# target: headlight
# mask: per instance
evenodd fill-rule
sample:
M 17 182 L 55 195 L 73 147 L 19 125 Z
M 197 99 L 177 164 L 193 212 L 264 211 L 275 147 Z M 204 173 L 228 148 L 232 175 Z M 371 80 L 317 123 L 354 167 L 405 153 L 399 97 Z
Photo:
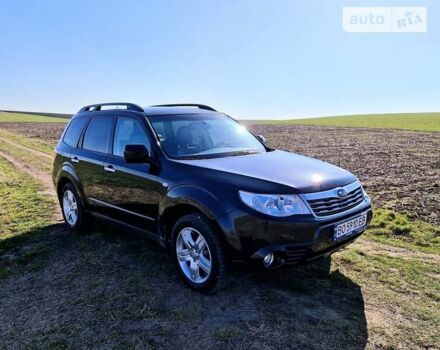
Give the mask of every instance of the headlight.
M 241 191 L 239 191 L 240 197 L 245 204 L 259 212 L 272 216 L 283 217 L 299 214 L 311 214 L 309 209 L 299 196 L 295 195 L 277 195 L 257 194 Z
M 362 186 L 362 190 L 364 198 L 367 202 L 371 202 L 370 198 Z

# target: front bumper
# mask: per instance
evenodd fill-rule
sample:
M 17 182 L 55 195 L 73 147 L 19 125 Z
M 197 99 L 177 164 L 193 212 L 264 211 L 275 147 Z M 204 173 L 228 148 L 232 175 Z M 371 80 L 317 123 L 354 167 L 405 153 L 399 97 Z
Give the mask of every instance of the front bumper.
M 314 251 L 310 245 L 291 245 L 287 244 L 283 245 L 272 245 L 260 249 L 251 256 L 252 259 L 261 260 L 268 254 L 270 253 L 274 254 L 275 258 L 272 268 L 278 267 L 284 265 L 293 265 L 306 263 L 322 257 L 327 256 L 345 247 L 359 237 L 363 233 L 359 233 L 341 241 L 335 242 L 331 245 L 329 245 L 321 250 Z
M 284 264 L 297 264 L 307 262 L 340 249 L 355 240 L 361 233 L 355 234 L 342 240 L 334 241 L 333 234 L 335 225 L 357 216 L 363 213 L 367 213 L 367 224 L 371 221 L 372 213 L 370 203 L 365 203 L 354 211 L 350 211 L 331 218 L 318 218 L 312 215 L 292 218 L 282 218 L 274 219 L 239 210 L 234 211 L 218 221 L 232 249 L 233 257 L 239 259 L 262 259 L 267 253 L 274 253 L 278 261 Z

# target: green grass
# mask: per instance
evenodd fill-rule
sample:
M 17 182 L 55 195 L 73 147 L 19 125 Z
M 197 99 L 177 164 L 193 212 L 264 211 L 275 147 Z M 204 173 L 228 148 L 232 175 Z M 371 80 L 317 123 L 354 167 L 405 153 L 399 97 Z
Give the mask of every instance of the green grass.
M 33 115 L 17 113 L 0 112 L 0 123 L 3 122 L 36 122 L 53 123 L 57 123 L 61 122 L 65 123 L 69 120 L 67 118 L 49 117 L 47 116 Z
M 440 300 L 440 284 L 438 283 L 440 246 L 440 228 L 418 220 L 411 220 L 406 216 L 387 209 L 374 208 L 374 217 L 362 240 L 365 242 L 360 247 L 352 246 L 340 254 L 333 255 L 335 266 L 368 291 L 363 296 L 369 299 L 382 304 L 385 309 L 391 306 L 393 313 L 400 314 L 405 318 L 411 319 L 411 323 L 400 322 L 396 323 L 400 335 L 395 334 L 390 338 L 384 340 L 386 345 L 391 348 L 395 345 L 402 345 L 404 340 L 421 348 L 429 348 L 436 336 L 440 315 L 438 304 Z M 375 246 L 371 244 L 371 240 L 382 244 Z M 378 331 L 370 328 L 371 333 Z
M 241 121 L 245 123 L 270 124 L 289 124 L 308 125 L 325 126 L 348 127 L 383 128 L 384 129 L 396 129 L 422 131 L 440 131 L 440 113 L 403 113 L 401 114 L 374 114 L 327 117 L 304 119 L 278 120 L 263 120 Z
M 0 139 L 0 148 L 1 150 L 4 146 L 7 150 L 7 154 L 13 157 L 26 163 L 26 165 L 30 167 L 36 171 L 41 171 L 51 173 L 53 164 L 52 166 L 53 160 L 37 156 L 29 151 L 16 147 L 7 143 Z
M 27 175 L 19 172 L 8 162 L 4 158 L 0 157 L 0 241 L 24 234 L 46 226 L 51 223 L 53 212 L 53 201 L 46 195 L 40 192 L 41 188 L 39 182 Z
M 413 250 L 436 254 L 440 254 L 440 228 L 419 220 L 410 220 L 407 216 L 387 209 L 375 208 L 373 219 L 369 226 L 369 228 L 366 232 L 366 236 L 376 241 L 387 244 Z
M 19 172 L 7 161 L 0 156 L 0 255 L 14 251 L 23 247 L 24 243 L 27 242 L 51 224 L 53 215 L 53 201 L 40 192 L 41 188 L 39 183 L 28 175 Z M 38 244 L 37 245 L 29 246 L 27 250 L 19 256 L 13 254 L 14 257 L 11 261 L 7 259 L 0 264 L 0 280 L 14 275 L 20 271 L 20 266 L 25 266 L 34 270 L 41 268 L 45 263 L 45 257 L 48 253 L 47 249 L 44 245 Z
M 26 137 L 17 133 L 13 133 L 9 131 L 0 128 L 0 137 L 7 139 L 14 142 L 28 147 L 44 153 L 53 154 L 54 148 L 49 142 L 39 139 Z M 9 144 L 7 147 L 11 147 Z
M 286 124 L 309 125 L 325 126 L 348 127 L 359 127 L 372 128 L 395 129 L 422 131 L 440 131 L 440 113 L 402 113 L 398 114 L 376 114 L 354 115 L 302 119 L 276 120 L 243 120 L 244 123 L 271 124 Z M 18 113 L 14 113 L 0 112 L 0 122 L 41 122 L 54 123 L 61 122 L 66 123 L 69 119 L 63 118 L 42 116 L 38 115 L 30 115 Z
M 52 160 L 37 156 L 29 151 L 16 147 L 7 143 L 0 139 L 0 149 L 7 149 L 7 154 L 13 157 L 26 163 L 26 165 L 36 170 L 43 171 L 49 173 L 52 171 L 53 162 Z
M 440 313 L 438 309 L 438 304 L 440 300 L 440 286 L 436 281 L 439 271 L 438 260 L 422 260 L 418 257 L 410 254 L 403 256 L 389 256 L 381 252 L 370 251 L 366 252 L 360 249 L 351 248 L 335 257 L 335 263 L 338 268 L 348 275 L 357 283 L 369 291 L 364 293 L 364 297 L 384 305 L 385 309 L 391 305 L 390 313 L 395 313 L 396 318 L 400 314 L 406 316 L 410 315 L 411 323 L 396 323 L 400 336 L 396 334 L 385 342 L 389 344 L 395 342 L 399 344 L 406 340 L 422 348 L 429 348 L 436 336 L 440 319 Z M 369 332 L 374 332 L 371 328 Z

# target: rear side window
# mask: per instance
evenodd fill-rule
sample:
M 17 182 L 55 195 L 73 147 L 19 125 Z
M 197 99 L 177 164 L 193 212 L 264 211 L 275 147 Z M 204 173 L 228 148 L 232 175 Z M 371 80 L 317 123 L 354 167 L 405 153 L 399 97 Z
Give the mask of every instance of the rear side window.
M 74 147 L 76 147 L 82 131 L 87 121 L 87 118 L 76 118 L 71 121 L 65 134 L 63 140 L 67 145 Z
M 104 117 L 102 118 L 92 118 L 86 130 L 84 137 L 83 144 L 83 148 L 85 149 L 102 153 L 108 153 L 110 138 L 112 127 L 113 119 L 109 117 Z

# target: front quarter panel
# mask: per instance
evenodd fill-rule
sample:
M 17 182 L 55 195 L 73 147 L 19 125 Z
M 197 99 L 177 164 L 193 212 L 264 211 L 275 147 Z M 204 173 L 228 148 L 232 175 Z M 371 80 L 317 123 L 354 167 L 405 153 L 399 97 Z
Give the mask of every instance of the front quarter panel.
M 202 188 L 191 185 L 181 185 L 171 189 L 163 199 L 159 209 L 159 215 L 161 215 L 168 209 L 177 205 L 184 204 L 194 206 L 209 218 L 213 220 L 225 215 L 233 209 L 220 202 L 220 200 L 210 192 Z
M 167 210 L 180 205 L 189 205 L 196 208 L 210 219 L 216 222 L 229 245 L 236 249 L 240 248 L 240 242 L 234 230 L 233 230 L 228 226 L 228 222 L 222 219 L 234 210 L 233 205 L 232 207 L 233 200 L 231 201 L 233 194 L 231 189 L 217 187 L 216 189 L 219 195 L 217 196 L 209 191 L 193 185 L 181 185 L 170 190 L 161 202 L 159 210 L 160 217 L 162 217 Z

